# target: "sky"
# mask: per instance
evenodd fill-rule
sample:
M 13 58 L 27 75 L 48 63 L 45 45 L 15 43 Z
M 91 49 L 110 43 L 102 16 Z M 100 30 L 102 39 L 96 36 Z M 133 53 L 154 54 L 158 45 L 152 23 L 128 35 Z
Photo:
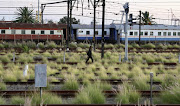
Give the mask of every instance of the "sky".
M 154 21 L 159 24 L 171 24 L 171 19 L 180 19 L 180 1 L 178 0 L 106 0 L 106 4 L 105 21 L 106 24 L 111 24 L 112 22 L 116 23 L 120 23 L 121 17 L 122 17 L 123 5 L 127 2 L 129 2 L 129 9 L 130 9 L 129 13 L 132 13 L 134 18 L 137 18 L 140 10 L 143 12 L 148 11 L 153 18 L 155 18 Z M 15 19 L 17 17 L 16 13 L 18 7 L 22 7 L 26 6 L 34 10 L 34 15 L 38 9 L 38 0 L 0 0 L 0 5 L 1 3 L 0 10 L 0 20 L 4 17 L 6 21 L 10 21 Z M 90 2 L 90 7 L 88 7 L 88 0 L 78 0 L 78 5 L 77 2 L 76 2 L 73 8 L 73 13 L 72 17 L 75 17 L 76 19 L 80 19 L 80 23 L 83 24 L 90 24 L 93 20 L 93 7 L 91 3 Z M 60 18 L 61 18 L 67 15 L 67 3 L 59 3 L 61 4 L 47 5 L 47 6 L 44 11 L 44 19 L 46 23 L 49 20 L 53 20 L 54 22 L 58 22 Z M 102 24 L 102 2 L 99 2 L 98 5 L 96 15 L 97 20 L 98 24 Z M 62 0 L 39 0 L 40 4 L 45 3 L 55 2 L 60 1 L 64 1 Z M 172 24 L 174 25 L 176 23 L 173 20 Z M 84 8 L 82 11 L 82 3 Z M 94 0 L 92 0 L 93 3 Z

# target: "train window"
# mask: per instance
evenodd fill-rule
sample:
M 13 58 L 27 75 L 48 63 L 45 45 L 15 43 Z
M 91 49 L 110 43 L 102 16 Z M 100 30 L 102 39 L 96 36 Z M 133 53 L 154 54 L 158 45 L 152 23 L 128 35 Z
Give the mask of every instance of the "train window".
M 148 36 L 148 32 L 145 32 L 145 36 Z
M 5 34 L 5 30 L 1 30 L 1 34 Z
M 180 36 L 180 32 L 178 32 L 178 36 Z
M 21 30 L 21 34 L 25 34 L 25 30 Z
M 95 34 L 98 35 L 98 31 L 95 31 Z
M 51 29 L 50 34 L 54 34 L 54 31 L 52 30 Z
M 83 33 L 83 31 L 79 31 L 79 33 Z
M 107 31 L 104 31 L 104 35 L 107 35 Z
M 16 34 L 16 30 L 11 30 L 11 34 Z
M 150 36 L 153 36 L 153 32 L 150 32 Z
M 173 36 L 176 36 L 176 32 L 173 32 Z
M 45 31 L 43 30 L 41 30 L 41 34 L 45 34 Z
M 90 31 L 86 31 L 86 35 L 90 35 Z
M 141 32 L 141 35 L 143 35 L 143 32 Z
M 31 34 L 35 34 L 35 30 L 31 30 Z
M 133 36 L 133 32 L 130 32 L 129 35 L 132 36 Z
M 161 32 L 158 32 L 158 36 L 161 36 Z
M 163 36 L 166 36 L 167 34 L 167 32 L 163 32 Z
M 168 32 L 168 36 L 171 36 L 171 32 Z
M 137 36 L 138 34 L 138 32 L 134 32 L 134 35 Z

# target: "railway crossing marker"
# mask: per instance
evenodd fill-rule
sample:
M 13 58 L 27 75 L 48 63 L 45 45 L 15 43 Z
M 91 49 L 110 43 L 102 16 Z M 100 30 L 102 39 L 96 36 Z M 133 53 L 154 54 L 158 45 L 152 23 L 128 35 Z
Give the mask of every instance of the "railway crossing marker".
M 66 59 L 65 61 L 65 52 L 64 50 L 63 62 L 65 63 Z
M 13 54 L 13 62 L 15 62 L 15 51 Z
M 27 76 L 28 66 L 29 65 L 26 65 L 24 71 L 23 72 L 23 76 Z
M 47 65 L 45 64 L 36 64 L 35 67 L 35 87 L 40 87 L 40 97 L 42 97 L 42 87 L 47 87 Z

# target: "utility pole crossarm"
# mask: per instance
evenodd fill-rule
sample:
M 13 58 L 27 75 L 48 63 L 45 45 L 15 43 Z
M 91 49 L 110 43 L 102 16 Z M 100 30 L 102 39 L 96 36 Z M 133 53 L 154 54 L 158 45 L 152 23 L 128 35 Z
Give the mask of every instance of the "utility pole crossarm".
M 69 2 L 67 0 L 66 1 L 54 2 L 49 3 L 45 3 L 42 5 L 54 4 L 62 3 L 67 2 Z M 76 0 L 72 0 L 70 1 L 74 1 Z

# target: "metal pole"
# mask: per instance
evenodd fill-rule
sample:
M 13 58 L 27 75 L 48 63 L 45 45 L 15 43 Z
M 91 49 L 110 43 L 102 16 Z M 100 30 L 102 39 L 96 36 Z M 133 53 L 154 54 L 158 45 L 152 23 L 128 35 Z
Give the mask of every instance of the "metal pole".
M 38 24 L 39 22 L 39 0 L 38 1 Z
M 140 46 L 141 36 L 141 11 L 139 11 L 140 15 L 139 16 L 139 44 Z
M 67 6 L 68 4 L 67 12 L 67 16 L 68 14 L 67 19 L 67 34 L 66 38 L 67 50 L 69 50 L 69 5 L 70 7 L 69 3 L 70 5 L 69 1 L 70 0 L 68 0 L 67 4 L 68 2 Z
M 153 103 L 152 96 L 152 92 L 153 80 L 153 73 L 151 71 L 150 76 L 150 84 L 151 82 L 150 87 L 150 92 L 151 90 L 150 99 L 150 105 L 154 104 Z
M 42 98 L 42 88 L 40 86 L 40 98 Z
M 41 22 L 43 25 L 43 4 L 41 4 Z
M 125 31 L 125 61 L 129 60 L 128 59 L 128 40 L 127 33 L 128 19 L 128 13 L 126 13 L 126 18 Z
M 101 58 L 104 58 L 104 25 L 105 21 L 104 23 L 105 17 L 105 0 L 103 0 L 103 5 L 102 3 L 103 8 L 102 19 L 102 51 Z
M 129 3 L 126 3 L 124 6 L 126 14 L 126 18 L 125 29 L 125 56 L 124 60 L 127 61 L 128 61 L 128 39 L 127 34 L 128 20 L 129 7 Z
M 71 29 L 72 23 L 72 0 L 70 0 L 70 32 L 69 30 L 70 36 L 70 40 L 71 42 L 72 32 L 71 34 L 72 27 Z
M 94 48 L 94 52 L 95 50 L 95 35 L 96 23 L 96 0 L 94 0 L 94 34 L 93 38 Z

